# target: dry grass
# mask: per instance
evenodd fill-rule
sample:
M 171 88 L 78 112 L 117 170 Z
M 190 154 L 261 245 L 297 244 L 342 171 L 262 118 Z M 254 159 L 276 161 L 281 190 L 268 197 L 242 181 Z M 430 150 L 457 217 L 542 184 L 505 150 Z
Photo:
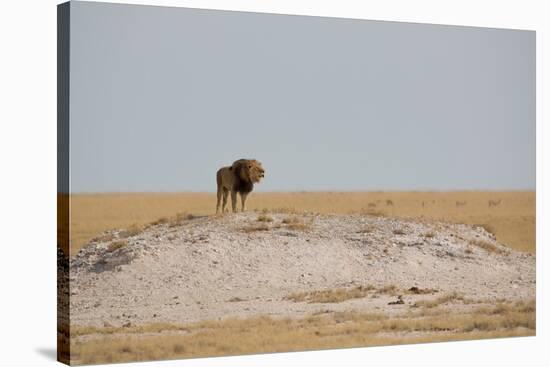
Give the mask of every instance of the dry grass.
M 286 229 L 287 228 L 291 230 L 304 231 L 306 231 L 311 229 L 311 225 L 310 225 L 306 223 L 294 223 L 286 225 Z
M 342 288 L 321 290 L 317 291 L 294 293 L 283 298 L 286 300 L 290 300 L 296 302 L 319 303 L 339 303 L 347 300 L 366 297 L 371 291 L 375 290 L 375 287 L 371 286 L 359 286 L 352 288 Z
M 123 239 L 131 237 L 138 235 L 148 228 L 152 226 L 168 224 L 170 227 L 174 227 L 179 226 L 183 224 L 187 221 L 196 218 L 196 216 L 191 214 L 185 213 L 178 213 L 173 217 L 169 218 L 163 217 L 152 222 L 144 225 L 138 225 L 134 223 L 126 229 L 119 231 L 118 238 Z M 116 236 L 111 233 L 106 233 L 93 239 L 98 242 L 107 242 L 113 240 Z
M 522 301 L 518 301 L 513 304 L 507 304 L 503 302 L 498 303 L 495 307 L 486 307 L 488 306 L 478 308 L 475 312 L 481 314 L 495 315 L 498 314 L 508 314 L 516 312 L 526 314 L 531 313 L 535 313 L 536 309 L 536 304 L 534 300 L 527 301 L 529 302 Z
M 85 335 L 96 334 L 108 335 L 115 334 L 133 334 L 158 333 L 168 331 L 189 331 L 190 327 L 189 326 L 166 323 L 150 323 L 152 324 L 138 325 L 140 326 L 118 327 L 84 327 L 72 328 L 70 332 L 72 338 Z
M 386 294 L 391 295 L 393 296 L 397 294 L 398 290 L 398 289 L 395 285 L 389 284 L 391 285 L 387 285 L 381 288 L 378 288 L 377 291 L 378 294 Z
M 118 240 L 120 241 L 115 241 L 109 244 L 107 249 L 109 252 L 113 252 L 117 250 L 125 247 L 128 246 L 128 242 L 125 240 Z
M 282 219 L 282 223 L 287 229 L 301 231 L 306 231 L 311 229 L 311 224 L 309 223 L 305 223 L 303 219 L 297 216 L 289 216 L 291 217 L 286 217 Z
M 301 219 L 297 216 L 289 216 L 291 217 L 286 217 L 282 219 L 282 223 L 285 224 L 294 224 L 301 223 Z
M 477 224 L 473 226 L 478 227 L 485 229 L 484 230 L 490 233 L 495 233 L 495 227 L 490 224 L 486 223 L 484 224 Z
M 482 226 L 497 236 L 497 240 L 517 250 L 535 253 L 535 192 L 471 192 L 326 192 L 252 193 L 248 201 L 250 210 L 259 210 L 266 209 L 270 211 L 291 214 L 297 214 L 305 211 L 323 213 L 338 213 L 342 214 L 361 213 L 376 215 L 434 219 Z M 71 219 L 70 223 L 71 255 L 75 254 L 83 245 L 106 230 L 146 225 L 160 218 L 170 218 L 183 210 L 198 215 L 212 215 L 215 211 L 216 194 L 206 193 L 129 193 L 125 194 L 83 194 L 71 195 Z M 63 249 L 67 245 L 69 232 L 65 227 L 70 224 L 65 211 L 59 210 L 58 215 L 59 226 L 58 231 L 59 242 Z M 386 200 L 391 200 L 394 206 L 384 206 L 384 211 L 368 209 L 368 202 L 376 202 L 379 207 L 385 204 Z M 58 195 L 58 205 L 62 208 L 66 206 L 68 199 L 66 195 Z M 488 207 L 488 200 L 502 199 L 502 203 L 495 207 Z M 456 201 L 467 201 L 469 205 L 456 207 Z
M 415 295 L 424 294 L 433 294 L 438 292 L 438 290 L 430 288 L 419 288 L 415 286 L 412 287 L 405 291 L 405 293 L 410 294 L 417 294 Z
M 145 226 L 141 226 L 136 224 L 132 224 L 130 227 L 124 230 L 119 233 L 119 238 L 125 238 L 132 237 L 141 233 L 145 228 Z
M 239 297 L 233 297 L 229 299 L 228 302 L 243 302 L 247 300 L 245 299 L 243 299 Z
M 449 294 L 443 295 L 435 299 L 429 300 L 420 300 L 414 303 L 414 307 L 418 307 L 433 308 L 445 304 L 455 302 L 461 302 L 465 304 L 469 304 L 474 302 L 474 301 L 466 298 L 462 295 L 456 292 L 454 292 Z
M 195 218 L 196 218 L 196 216 L 192 214 L 184 212 L 182 213 L 177 213 L 174 217 L 169 220 L 169 226 L 171 227 L 175 227 L 183 225 L 186 222 Z
M 241 230 L 246 233 L 251 233 L 255 232 L 266 231 L 270 230 L 270 228 L 267 224 L 263 223 L 261 224 L 254 224 L 243 227 Z
M 476 239 L 477 240 L 471 240 L 469 243 L 474 246 L 481 248 L 486 251 L 492 253 L 501 254 L 505 253 L 505 251 L 496 245 L 490 242 L 484 240 L 480 240 Z
M 369 285 L 365 286 L 358 286 L 350 288 L 340 288 L 326 289 L 314 291 L 293 293 L 283 298 L 284 300 L 288 300 L 296 302 L 319 303 L 338 303 L 353 299 L 363 298 L 369 295 L 379 294 L 396 295 L 398 292 L 398 288 L 394 285 L 389 285 L 379 288 Z
M 273 218 L 270 216 L 266 214 L 260 214 L 257 219 L 257 221 L 262 222 L 273 222 Z
M 162 217 L 150 223 L 150 225 L 156 226 L 154 225 L 160 225 L 169 223 L 169 219 L 166 217 Z
M 491 307 L 483 307 L 464 314 L 437 314 L 419 317 L 415 315 L 393 318 L 380 314 L 363 314 L 352 312 L 320 313 L 299 319 L 276 319 L 264 316 L 247 319 L 228 319 L 217 321 L 205 321 L 187 325 L 155 324 L 129 328 L 79 329 L 72 331 L 71 355 L 73 363 L 104 363 L 160 359 L 276 352 L 426 342 L 535 335 L 535 302 L 501 304 Z M 137 334 L 149 333 L 143 337 Z M 80 338 L 73 336 L 87 336 Z
M 99 236 L 95 237 L 92 241 L 99 242 L 107 242 L 111 241 L 117 237 L 112 233 L 104 233 Z
M 365 209 L 361 209 L 356 212 L 363 215 L 365 215 L 377 217 L 381 217 L 390 216 L 391 214 L 387 211 L 381 210 L 377 210 L 372 208 L 369 208 Z
M 361 234 L 366 234 L 373 233 L 375 231 L 376 227 L 373 225 L 368 225 L 363 228 L 357 231 L 356 233 Z
M 303 214 L 306 210 L 304 209 L 300 210 L 296 208 L 290 207 L 273 207 L 269 209 L 267 208 L 263 208 L 261 212 L 266 213 L 272 212 L 270 213 L 287 214 L 291 214 L 298 215 Z M 253 210 L 257 211 L 257 208 Z M 259 195 L 263 195 L 265 194 L 261 194 Z

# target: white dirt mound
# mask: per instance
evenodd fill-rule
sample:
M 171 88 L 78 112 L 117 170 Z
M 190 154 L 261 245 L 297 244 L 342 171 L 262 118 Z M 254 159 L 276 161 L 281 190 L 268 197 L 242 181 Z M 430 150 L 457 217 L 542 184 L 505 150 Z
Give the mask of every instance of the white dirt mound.
M 266 214 L 261 222 L 258 213 L 242 213 L 215 217 L 207 217 L 155 225 L 122 240 L 120 231 L 111 231 L 82 249 L 70 262 L 70 317 L 72 326 L 114 326 L 161 322 L 185 323 L 201 320 L 262 315 L 299 317 L 326 310 L 395 313 L 404 312 L 419 300 L 453 292 L 484 302 L 500 299 L 525 300 L 535 297 L 535 259 L 532 255 L 513 251 L 498 243 L 493 236 L 482 228 L 466 225 L 367 216 Z M 308 291 L 358 287 L 356 286 L 395 287 L 397 293 L 358 298 L 335 303 L 318 303 L 296 302 L 284 298 L 292 294 Z M 418 295 L 400 292 L 412 288 L 437 290 L 436 294 Z

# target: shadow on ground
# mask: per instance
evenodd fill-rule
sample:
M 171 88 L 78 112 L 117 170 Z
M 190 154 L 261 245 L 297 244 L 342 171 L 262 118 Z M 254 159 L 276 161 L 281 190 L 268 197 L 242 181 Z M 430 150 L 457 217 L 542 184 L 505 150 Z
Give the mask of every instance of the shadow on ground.
M 35 351 L 47 359 L 52 360 L 57 360 L 57 350 L 54 348 L 50 348 L 44 347 L 46 348 L 37 348 Z

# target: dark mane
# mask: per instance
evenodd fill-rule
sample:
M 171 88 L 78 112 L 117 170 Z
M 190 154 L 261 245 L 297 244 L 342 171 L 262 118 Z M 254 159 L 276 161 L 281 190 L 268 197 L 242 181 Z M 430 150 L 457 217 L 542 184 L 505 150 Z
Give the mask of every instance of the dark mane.
M 231 167 L 233 168 L 234 167 L 236 169 L 232 169 L 235 179 L 233 186 L 234 190 L 238 192 L 239 193 L 250 193 L 253 189 L 253 183 L 250 181 L 243 180 L 241 176 L 241 170 L 246 168 L 241 164 Z
M 253 183 L 251 182 L 247 182 L 243 180 L 239 179 L 236 183 L 235 181 L 234 187 L 235 191 L 239 192 L 240 193 L 248 193 L 252 191 L 253 189 Z

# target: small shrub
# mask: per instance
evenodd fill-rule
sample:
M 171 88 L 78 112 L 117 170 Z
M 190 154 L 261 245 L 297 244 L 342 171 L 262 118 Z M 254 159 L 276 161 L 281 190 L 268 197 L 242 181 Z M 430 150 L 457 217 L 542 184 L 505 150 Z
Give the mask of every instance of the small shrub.
M 279 208 L 275 208 L 271 211 L 273 212 L 287 214 L 298 214 L 300 213 L 297 209 L 288 207 L 281 207 Z
M 182 225 L 185 222 L 192 219 L 196 218 L 196 216 L 192 214 L 183 212 L 184 213 L 177 213 L 175 217 L 170 219 L 169 222 L 169 227 L 174 227 Z M 161 218 L 164 219 L 166 218 Z
M 300 220 L 297 216 L 293 216 L 291 217 L 287 217 L 283 218 L 282 223 L 284 224 L 288 224 L 299 223 L 300 221 Z
M 296 216 L 291 216 L 293 217 L 287 217 L 282 220 L 282 222 L 286 227 L 288 229 L 295 230 L 299 230 L 303 231 L 307 230 L 311 228 L 311 225 L 307 223 L 304 223 L 300 218 Z
M 368 225 L 361 229 L 356 232 L 356 233 L 361 234 L 366 234 L 374 232 L 375 228 L 373 225 Z
M 132 237 L 142 232 L 143 231 L 143 227 L 136 225 L 138 224 L 132 224 L 128 229 L 124 230 L 119 233 L 119 238 L 125 238 Z
M 473 226 L 475 227 L 482 228 L 487 232 L 493 235 L 494 235 L 494 227 L 492 225 L 483 223 L 485 224 L 478 224 Z
M 273 222 L 273 218 L 265 214 L 260 214 L 257 219 L 257 221 L 262 222 Z
M 470 243 L 472 245 L 481 248 L 490 253 L 494 253 L 501 254 L 505 253 L 505 251 L 494 244 L 490 242 L 484 240 L 480 240 L 476 239 L 477 240 L 471 240 Z
M 393 234 L 398 235 L 404 235 L 406 234 L 404 230 L 399 228 L 400 229 L 397 229 L 393 230 Z
M 110 243 L 107 249 L 109 252 L 113 252 L 121 248 L 123 248 L 127 246 L 128 244 L 128 242 L 124 240 L 120 240 L 122 241 L 117 241 Z
M 229 299 L 228 302 L 241 302 L 246 301 L 246 300 L 239 297 L 233 297 Z
M 187 220 L 191 220 L 195 218 L 197 218 L 198 217 L 190 213 L 178 213 L 176 216 L 176 220 L 182 220 L 180 221 Z
M 397 291 L 398 288 L 394 285 L 387 285 L 383 287 L 378 289 L 377 288 L 377 293 L 380 294 L 384 294 L 395 295 Z
M 405 293 L 412 294 L 432 294 L 438 292 L 436 289 L 426 288 L 421 288 L 414 286 L 405 291 L 407 292 Z
M 114 234 L 110 233 L 105 233 L 93 239 L 92 242 L 107 242 L 111 241 L 116 238 Z
M 303 223 L 291 223 L 286 226 L 286 228 L 293 230 L 305 231 L 310 229 L 311 228 L 309 224 Z
M 169 222 L 169 219 L 165 217 L 163 217 L 157 220 L 152 222 L 151 225 L 156 225 L 165 224 Z
M 262 223 L 263 224 L 256 225 L 252 225 L 245 227 L 242 228 L 242 231 L 246 233 L 249 233 L 261 231 L 267 231 L 271 228 L 266 224 Z
M 174 353 L 179 354 L 184 353 L 186 350 L 184 346 L 180 344 L 175 344 L 173 347 L 173 349 Z

